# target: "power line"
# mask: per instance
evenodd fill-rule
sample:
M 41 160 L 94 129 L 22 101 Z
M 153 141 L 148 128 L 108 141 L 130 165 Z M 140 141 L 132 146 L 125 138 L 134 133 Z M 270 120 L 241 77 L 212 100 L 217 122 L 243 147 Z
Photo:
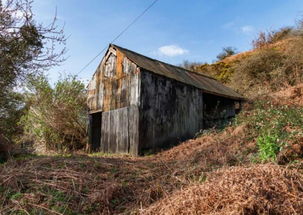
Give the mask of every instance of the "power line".
M 118 39 L 134 24 L 150 9 L 160 0 L 155 0 L 143 11 L 129 24 L 109 43 L 113 43 Z M 107 46 L 105 46 L 100 52 L 85 65 L 76 75 L 78 75 L 82 72 L 97 58 L 107 49 Z

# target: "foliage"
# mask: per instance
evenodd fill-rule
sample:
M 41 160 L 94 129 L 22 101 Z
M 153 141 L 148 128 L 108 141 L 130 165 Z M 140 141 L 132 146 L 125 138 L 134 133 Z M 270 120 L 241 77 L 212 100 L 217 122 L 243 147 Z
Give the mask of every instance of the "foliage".
M 193 68 L 194 71 L 208 75 L 227 85 L 247 97 L 253 97 L 278 90 L 284 87 L 293 86 L 303 81 L 303 26 L 301 20 L 298 26 L 292 27 L 285 27 L 275 31 L 271 31 L 267 33 L 261 32 L 256 40 L 253 41 L 254 50 L 241 53 L 232 58 L 226 58 L 229 56 L 235 54 L 235 49 L 228 47 L 223 49 L 223 52 L 218 55 L 218 61 L 211 64 L 207 64 L 195 65 Z
M 282 83 L 287 84 L 286 80 L 288 75 L 288 71 L 285 66 L 286 57 L 281 53 L 275 49 L 271 48 L 266 48 L 268 49 L 263 49 L 247 57 L 234 65 L 234 76 L 232 77 L 233 87 L 241 92 L 245 94 L 247 91 L 256 93 L 257 90 L 253 87 L 260 87 L 264 89 L 269 88 L 276 90 Z M 276 77 L 280 76 L 280 78 Z
M 5 139 L 9 142 L 11 140 L 15 139 L 17 134 L 20 134 L 22 130 L 17 124 L 24 111 L 24 109 L 23 98 L 21 94 L 11 90 L 7 92 L 6 93 L 6 98 L 2 100 L 0 100 L 0 105 L 4 108 L 0 109 L 0 134 L 2 134 L 4 139 Z
M 228 57 L 236 54 L 237 52 L 236 48 L 230 47 L 224 47 L 222 51 L 222 52 L 217 55 L 217 60 L 220 61 Z
M 0 90 L 0 137 L 5 140 L 8 144 L 13 144 L 16 134 L 20 133 L 20 128 L 16 123 L 19 119 L 22 113 L 24 107 L 22 97 L 14 91 L 22 84 L 28 75 L 36 75 L 54 66 L 58 65 L 64 60 L 63 55 L 65 51 L 64 46 L 65 42 L 65 38 L 63 34 L 63 30 L 56 25 L 56 16 L 50 25 L 44 25 L 36 22 L 32 10 L 33 0 L 0 0 Z
M 33 74 L 39 71 L 48 69 L 53 66 L 57 65 L 63 60 L 62 55 L 65 51 L 64 48 L 58 51 L 57 46 L 65 43 L 63 32 L 56 24 L 56 17 L 50 25 L 45 26 L 35 22 L 32 10 L 32 0 L 1 0 L 0 3 L 0 51 L 1 56 L 0 65 L 0 85 L 1 89 L 15 84 L 18 79 L 26 77 L 27 74 Z
M 303 137 L 303 108 L 299 107 L 283 105 L 274 105 L 270 102 L 261 101 L 254 104 L 253 110 L 249 112 L 243 112 L 237 116 L 236 120 L 236 124 L 247 124 L 250 128 L 250 133 L 247 133 L 247 138 L 256 139 L 259 150 L 258 154 L 261 161 L 275 160 L 280 151 L 292 144 L 297 140 Z
M 29 81 L 28 87 L 29 91 L 26 96 L 26 103 L 28 104 L 29 108 L 26 114 L 21 119 L 20 124 L 24 126 L 25 137 L 29 137 L 38 145 L 45 147 L 46 150 L 70 151 L 84 148 L 86 143 L 86 93 L 84 85 L 74 77 L 68 77 L 57 82 L 53 89 L 47 80 L 43 75 L 38 78 L 34 78 Z
M 273 160 L 277 158 L 276 157 L 281 148 L 280 144 L 278 142 L 278 137 L 273 135 L 268 134 L 263 136 L 262 135 L 257 138 L 257 145 L 259 149 L 259 157 L 261 161 Z
M 215 78 L 223 83 L 225 83 L 229 82 L 234 72 L 233 66 L 232 64 L 221 61 L 220 61 L 213 64 L 204 64 L 195 67 L 195 71 L 209 75 Z

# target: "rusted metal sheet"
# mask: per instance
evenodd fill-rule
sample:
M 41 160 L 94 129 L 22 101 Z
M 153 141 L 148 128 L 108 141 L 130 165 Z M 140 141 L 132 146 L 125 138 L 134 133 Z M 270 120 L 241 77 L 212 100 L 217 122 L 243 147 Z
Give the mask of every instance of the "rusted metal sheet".
M 101 131 L 92 132 L 91 145 L 99 145 L 100 150 L 104 152 L 117 153 L 127 153 L 138 154 L 138 147 L 139 115 L 138 108 L 140 93 L 140 71 L 136 64 L 135 64 L 125 57 L 123 53 L 113 48 L 110 48 L 104 57 L 88 87 L 88 98 L 87 100 L 90 113 L 92 118 L 93 113 L 103 113 L 99 123 L 101 126 L 91 126 L 92 129 L 100 129 Z M 100 134 L 100 140 L 97 144 L 92 141 L 98 141 L 94 134 Z

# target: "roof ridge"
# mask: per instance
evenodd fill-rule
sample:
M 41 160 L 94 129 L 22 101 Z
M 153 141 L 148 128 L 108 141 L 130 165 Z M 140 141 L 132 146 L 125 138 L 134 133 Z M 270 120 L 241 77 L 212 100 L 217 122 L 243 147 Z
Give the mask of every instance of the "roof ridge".
M 168 65 L 169 66 L 173 66 L 173 67 L 181 69 L 186 71 L 187 72 L 188 72 L 202 76 L 207 78 L 212 79 L 217 81 L 218 80 L 214 78 L 207 75 L 192 71 L 193 70 L 189 70 L 182 67 L 170 64 L 153 58 L 146 56 L 134 51 L 128 49 L 114 44 L 111 44 L 109 45 L 115 47 L 119 49 L 123 49 L 127 51 L 131 52 L 137 55 L 139 55 L 143 57 L 147 58 L 153 61 Z

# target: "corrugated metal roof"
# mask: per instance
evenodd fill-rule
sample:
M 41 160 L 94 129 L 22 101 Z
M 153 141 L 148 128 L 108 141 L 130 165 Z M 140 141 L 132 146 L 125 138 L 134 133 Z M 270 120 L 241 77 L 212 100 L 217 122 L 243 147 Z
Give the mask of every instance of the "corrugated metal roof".
M 198 88 L 202 90 L 207 93 L 229 98 L 242 100 L 245 98 L 230 88 L 225 86 L 214 78 L 201 74 L 190 71 L 183 68 L 168 64 L 145 56 L 127 49 L 120 47 L 116 45 L 112 44 L 111 46 L 121 51 L 128 59 L 132 61 L 140 67 L 144 69 L 159 75 L 167 77 L 181 82 Z

